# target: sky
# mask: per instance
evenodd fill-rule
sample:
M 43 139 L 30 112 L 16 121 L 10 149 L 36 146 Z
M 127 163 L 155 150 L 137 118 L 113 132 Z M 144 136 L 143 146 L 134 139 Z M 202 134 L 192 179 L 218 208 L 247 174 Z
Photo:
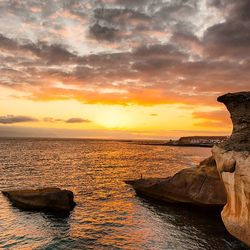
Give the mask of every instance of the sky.
M 64 0 L 0 0 L 0 136 L 77 137 L 83 138 L 152 139 L 163 139 L 194 135 L 229 135 L 232 128 L 228 114 L 223 105 L 216 101 L 217 97 L 225 93 L 250 90 L 250 0 Z

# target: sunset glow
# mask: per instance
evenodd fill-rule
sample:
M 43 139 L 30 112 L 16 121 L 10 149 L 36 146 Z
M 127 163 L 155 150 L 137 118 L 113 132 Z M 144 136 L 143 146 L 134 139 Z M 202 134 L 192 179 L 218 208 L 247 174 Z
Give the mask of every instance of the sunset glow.
M 242 0 L 237 4 L 233 1 L 170 1 L 109 1 L 105 0 L 87 1 L 20 1 L 16 0 L 12 3 L 0 0 L 0 136 L 41 136 L 117 138 L 154 138 L 161 139 L 186 135 L 223 135 L 231 133 L 231 126 L 228 116 L 222 105 L 216 102 L 217 96 L 227 92 L 249 90 L 249 36 L 250 30 L 244 23 L 247 1 Z

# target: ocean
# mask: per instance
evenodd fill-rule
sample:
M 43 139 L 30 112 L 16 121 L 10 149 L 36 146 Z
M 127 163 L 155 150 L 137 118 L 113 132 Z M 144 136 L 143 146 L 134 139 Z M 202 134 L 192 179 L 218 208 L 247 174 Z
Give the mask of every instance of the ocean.
M 216 250 L 225 249 L 245 249 L 240 242 L 228 234 L 217 212 L 208 213 L 203 211 L 188 209 L 178 206 L 159 204 L 136 196 L 134 191 L 124 180 L 146 177 L 166 177 L 185 167 L 193 167 L 210 154 L 211 149 L 207 148 L 177 147 L 146 145 L 133 141 L 92 140 L 82 139 L 2 139 L 0 141 L 0 190 L 4 190 L 24 188 L 59 187 L 73 191 L 77 205 L 68 217 L 61 217 L 48 213 L 23 211 L 13 207 L 5 197 L 0 194 L 0 249 L 159 249 L 168 249 L 179 250 L 192 249 Z

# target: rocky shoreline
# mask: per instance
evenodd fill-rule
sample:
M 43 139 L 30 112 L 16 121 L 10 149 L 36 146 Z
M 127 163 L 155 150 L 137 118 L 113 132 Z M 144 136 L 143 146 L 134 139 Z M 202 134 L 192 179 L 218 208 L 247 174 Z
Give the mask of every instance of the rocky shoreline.
M 226 195 L 224 187 L 216 168 L 216 164 L 213 157 L 210 157 L 201 162 L 199 166 L 191 168 L 187 168 L 182 170 L 171 177 L 166 178 L 144 179 L 135 180 L 130 181 L 126 181 L 126 183 L 132 185 L 138 195 L 140 195 L 154 199 L 160 201 L 175 203 L 192 204 L 200 206 L 209 208 L 214 207 L 223 207 L 226 203 Z
M 249 246 L 250 246 L 250 92 L 240 92 L 238 93 L 229 93 L 218 98 L 218 101 L 224 103 L 230 113 L 233 124 L 233 131 L 231 136 L 226 140 L 224 140 L 212 148 L 212 156 L 201 162 L 199 166 L 182 170 L 173 176 L 164 179 L 160 178 L 156 179 L 144 179 L 125 181 L 135 189 L 137 194 L 158 200 L 164 202 L 171 202 L 183 204 L 190 204 L 207 207 L 224 206 L 221 215 L 225 226 L 231 234 Z

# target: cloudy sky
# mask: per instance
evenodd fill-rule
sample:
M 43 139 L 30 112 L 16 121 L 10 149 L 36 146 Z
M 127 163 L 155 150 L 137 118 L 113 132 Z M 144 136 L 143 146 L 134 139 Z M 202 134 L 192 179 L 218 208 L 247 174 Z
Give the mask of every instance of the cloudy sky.
M 227 113 L 222 105 L 216 102 L 216 98 L 223 93 L 250 90 L 250 0 L 60 0 L 0 0 L 0 136 L 43 136 L 121 138 L 166 138 L 187 135 L 230 134 L 231 126 Z

